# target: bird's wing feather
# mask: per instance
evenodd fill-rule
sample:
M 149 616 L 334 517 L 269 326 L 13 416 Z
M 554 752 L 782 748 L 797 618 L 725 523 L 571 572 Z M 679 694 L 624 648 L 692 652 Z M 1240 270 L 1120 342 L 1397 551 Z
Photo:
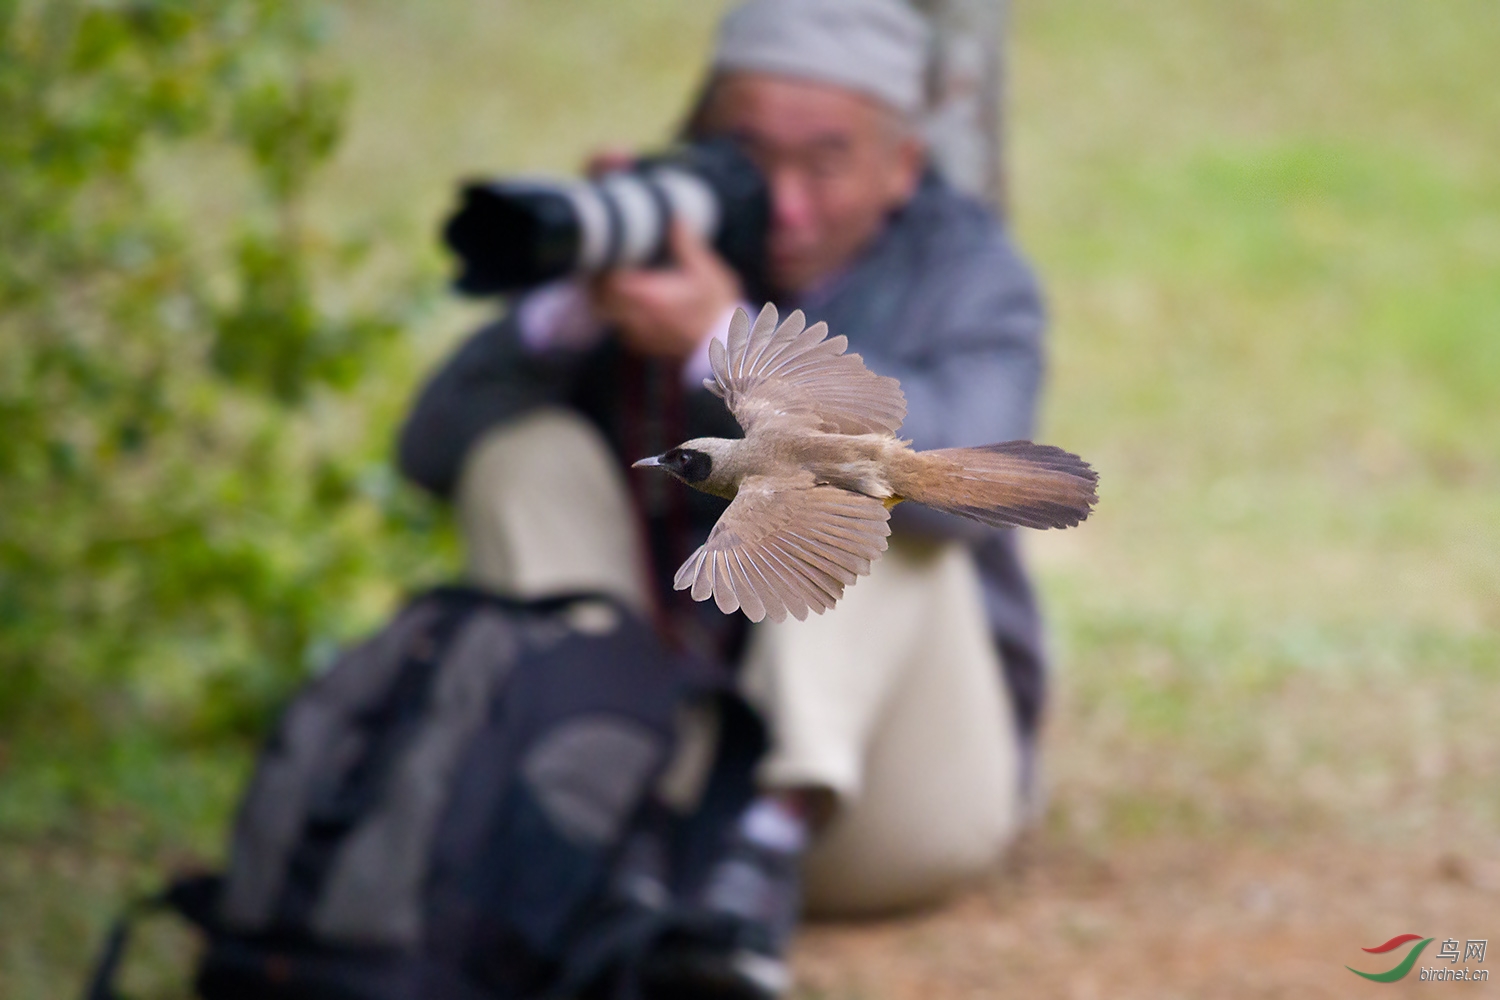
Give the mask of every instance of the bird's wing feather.
M 844 434 L 893 433 L 901 426 L 907 409 L 898 380 L 872 373 L 857 354 L 846 354 L 847 340 L 843 335 L 826 339 L 827 327 L 822 322 L 806 328 L 803 313 L 794 310 L 778 327 L 775 307 L 767 303 L 752 326 L 745 311 L 735 310 L 726 345 L 716 340 L 710 343 L 710 362 L 715 376 L 703 385 L 723 399 L 747 434 L 753 426 L 779 420 L 787 425 Z
M 710 533 L 708 540 L 681 565 L 674 580 L 674 590 L 689 590 L 698 602 L 712 597 L 725 614 L 741 608 L 751 621 L 784 621 L 788 614 L 803 621 L 810 610 L 821 615 L 842 596 L 844 587 L 869 572 L 871 564 L 887 546 L 889 512 L 879 500 L 827 485 L 813 485 L 811 479 L 792 485 L 785 480 L 753 475 L 741 483 L 738 493 Z

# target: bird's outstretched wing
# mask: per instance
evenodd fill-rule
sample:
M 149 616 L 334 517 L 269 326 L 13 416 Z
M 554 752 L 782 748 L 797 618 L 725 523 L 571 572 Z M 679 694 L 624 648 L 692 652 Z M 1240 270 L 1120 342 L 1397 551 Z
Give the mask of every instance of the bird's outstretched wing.
M 707 541 L 684 562 L 675 576 L 674 590 L 691 589 L 691 597 L 702 602 L 711 596 L 726 614 L 741 608 L 751 621 L 784 621 L 788 614 L 803 621 L 810 610 L 820 614 L 842 597 L 844 587 L 870 571 L 871 563 L 887 548 L 888 512 L 880 500 L 827 485 L 814 485 L 810 475 L 803 483 L 789 484 L 785 479 L 753 476 L 742 481 L 737 495 L 713 528 Z
M 857 354 L 846 354 L 847 339 L 842 335 L 826 339 L 827 326 L 820 322 L 806 329 L 803 313 L 794 310 L 778 327 L 776 308 L 767 303 L 752 326 L 745 311 L 736 310 L 729 328 L 727 347 L 717 340 L 710 343 L 710 360 L 715 377 L 703 381 L 706 388 L 722 398 L 745 431 L 769 421 L 785 421 L 787 425 L 844 434 L 894 433 L 903 423 L 907 407 L 898 380 L 872 373 Z

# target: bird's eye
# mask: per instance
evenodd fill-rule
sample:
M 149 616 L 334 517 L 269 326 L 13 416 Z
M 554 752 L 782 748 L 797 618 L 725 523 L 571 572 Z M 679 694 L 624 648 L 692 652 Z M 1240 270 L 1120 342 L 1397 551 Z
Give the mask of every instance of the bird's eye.
M 698 483 L 708 478 L 712 470 L 712 460 L 708 454 L 694 450 L 682 450 L 677 457 L 681 467 L 680 475 L 687 483 Z

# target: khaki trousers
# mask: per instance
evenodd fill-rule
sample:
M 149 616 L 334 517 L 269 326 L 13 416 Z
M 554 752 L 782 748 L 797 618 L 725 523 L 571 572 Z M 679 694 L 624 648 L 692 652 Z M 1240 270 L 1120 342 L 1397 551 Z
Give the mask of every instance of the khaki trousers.
M 984 615 L 976 568 L 963 545 L 894 539 L 889 550 L 829 613 L 799 621 L 754 626 L 743 672 L 744 693 L 766 718 L 773 744 L 760 774 L 767 788 L 819 787 L 833 792 L 839 808 L 809 852 L 804 870 L 807 905 L 813 912 L 848 915 L 887 912 L 931 902 L 991 866 L 1017 830 L 1019 757 L 1014 722 Z M 571 411 L 543 410 L 495 429 L 473 447 L 460 481 L 456 499 L 473 581 L 495 589 L 529 596 L 583 589 L 610 592 L 636 608 L 650 607 L 649 578 L 623 472 L 594 428 Z

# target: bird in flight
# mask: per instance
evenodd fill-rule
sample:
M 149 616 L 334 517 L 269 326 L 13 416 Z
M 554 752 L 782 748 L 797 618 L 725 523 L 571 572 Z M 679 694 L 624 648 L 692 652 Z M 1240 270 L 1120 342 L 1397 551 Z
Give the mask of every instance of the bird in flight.
M 1096 501 L 1097 474 L 1079 457 L 1056 447 L 1017 441 L 974 447 L 917 451 L 896 436 L 907 409 L 898 380 L 870 372 L 858 354 L 847 354 L 845 336 L 828 337 L 824 322 L 807 327 L 799 310 L 778 325 L 777 309 L 767 303 L 752 326 L 744 310 L 736 310 L 726 341 L 709 344 L 713 375 L 703 386 L 723 399 L 744 432 L 743 439 L 697 438 L 633 465 L 660 468 L 694 488 L 731 501 L 706 540 L 678 569 L 673 586 L 702 602 L 711 596 L 726 615 L 740 608 L 751 621 L 797 619 L 828 610 L 887 547 L 889 509 L 906 500 L 996 526 L 1068 527 L 1085 520 Z

